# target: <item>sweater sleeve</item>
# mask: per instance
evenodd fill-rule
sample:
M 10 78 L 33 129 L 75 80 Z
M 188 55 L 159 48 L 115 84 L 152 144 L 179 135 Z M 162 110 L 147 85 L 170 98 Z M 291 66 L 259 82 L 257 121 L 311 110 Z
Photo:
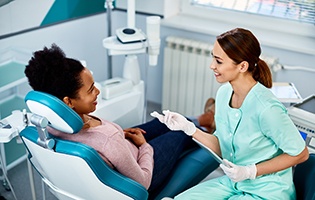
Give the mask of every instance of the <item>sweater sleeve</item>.
M 124 175 L 136 181 L 141 184 L 147 189 L 148 189 L 151 183 L 153 168 L 153 149 L 147 142 L 138 148 L 119 134 L 114 134 L 108 141 L 106 145 L 106 149 L 104 153 L 107 158 L 108 158 L 115 168 L 118 171 Z

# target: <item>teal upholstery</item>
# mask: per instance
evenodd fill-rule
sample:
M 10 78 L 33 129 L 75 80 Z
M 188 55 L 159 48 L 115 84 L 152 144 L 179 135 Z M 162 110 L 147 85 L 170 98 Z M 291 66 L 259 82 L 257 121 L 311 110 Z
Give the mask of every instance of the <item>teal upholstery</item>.
M 70 127 L 69 131 L 66 129 L 62 129 L 65 127 L 61 127 L 61 130 L 70 134 L 80 131 L 83 125 L 83 122 L 79 115 L 72 109 L 60 100 L 57 98 L 49 94 L 43 92 L 31 91 L 25 96 L 25 101 L 28 107 L 30 107 L 31 106 L 29 102 L 34 102 L 38 103 L 44 107 L 42 108 L 48 108 L 51 110 L 41 109 L 35 110 L 36 114 L 43 115 L 45 114 L 50 116 L 49 117 L 47 116 L 51 126 L 57 129 L 59 124 L 56 124 L 60 121 L 58 120 L 62 121 Z M 33 113 L 34 111 L 38 105 L 33 105 L 31 109 L 33 109 Z M 52 116 L 52 113 L 56 114 L 56 116 Z
M 310 154 L 309 159 L 306 161 L 302 163 L 297 165 L 294 170 L 294 182 L 296 190 L 297 196 L 297 200 L 315 200 L 315 154 Z
M 62 140 L 55 138 L 56 143 L 55 146 L 55 152 L 76 156 L 80 157 L 86 161 L 100 181 L 109 186 L 134 199 L 140 199 L 140 200 L 148 198 L 148 193 L 146 189 L 140 184 L 124 176 L 112 169 L 104 162 L 96 151 L 91 147 L 84 144 L 70 141 Z M 34 127 L 28 127 L 23 130 L 19 135 L 28 139 L 37 144 L 38 136 L 37 129 Z M 32 152 L 29 152 L 29 157 L 32 158 Z

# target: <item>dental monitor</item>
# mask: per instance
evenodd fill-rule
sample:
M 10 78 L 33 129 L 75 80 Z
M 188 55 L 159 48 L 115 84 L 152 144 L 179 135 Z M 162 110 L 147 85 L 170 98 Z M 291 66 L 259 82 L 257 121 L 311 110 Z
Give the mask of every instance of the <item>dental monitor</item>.
M 310 151 L 315 152 L 315 94 L 312 95 L 306 98 L 301 102 L 294 105 L 288 108 L 288 113 L 290 117 L 294 123 L 296 125 L 302 136 L 305 140 L 307 145 L 308 146 Z

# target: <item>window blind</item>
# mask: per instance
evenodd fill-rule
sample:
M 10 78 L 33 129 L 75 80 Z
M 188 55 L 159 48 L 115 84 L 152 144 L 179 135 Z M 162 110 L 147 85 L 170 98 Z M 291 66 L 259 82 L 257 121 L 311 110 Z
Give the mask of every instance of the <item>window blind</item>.
M 283 18 L 289 20 L 295 21 L 299 21 L 303 23 L 315 24 L 315 0 L 191 0 L 191 4 L 195 6 L 209 7 L 221 9 L 225 9 L 239 12 L 243 12 L 274 17 L 279 18 Z

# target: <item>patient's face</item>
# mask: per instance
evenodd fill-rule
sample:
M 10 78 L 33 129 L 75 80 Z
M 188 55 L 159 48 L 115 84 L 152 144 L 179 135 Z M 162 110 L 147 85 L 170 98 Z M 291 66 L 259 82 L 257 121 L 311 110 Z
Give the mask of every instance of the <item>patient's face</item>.
M 95 111 L 97 103 L 97 97 L 100 92 L 95 86 L 93 77 L 90 71 L 86 68 L 80 73 L 80 75 L 83 85 L 79 90 L 78 93 L 78 97 L 74 99 L 71 99 L 71 103 L 74 110 L 81 116 L 84 114 L 88 114 L 94 111 Z

